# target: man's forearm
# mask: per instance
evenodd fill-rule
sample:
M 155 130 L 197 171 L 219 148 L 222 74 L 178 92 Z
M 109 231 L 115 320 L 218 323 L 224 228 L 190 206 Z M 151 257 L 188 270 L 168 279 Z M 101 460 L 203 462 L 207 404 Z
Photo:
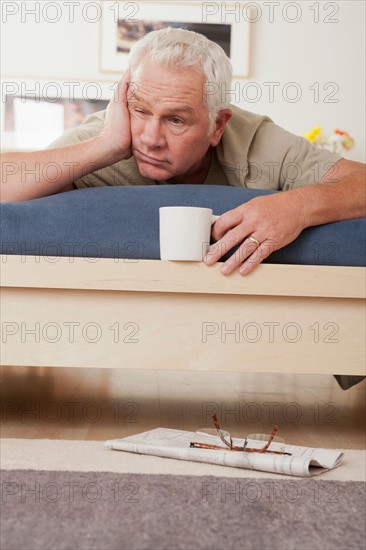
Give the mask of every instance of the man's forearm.
M 288 192 L 298 201 L 301 208 L 305 227 L 319 225 L 336 221 L 358 218 L 366 216 L 366 195 L 365 164 L 349 161 L 343 159 L 337 163 L 338 165 L 338 171 L 327 177 L 319 184 L 293 190 Z
M 1 158 L 1 202 L 12 201 L 23 201 L 57 193 L 68 184 L 72 183 L 79 178 L 106 166 L 110 165 L 117 161 L 114 154 L 99 136 L 74 145 L 53 149 L 25 153 L 21 152 L 2 153 Z

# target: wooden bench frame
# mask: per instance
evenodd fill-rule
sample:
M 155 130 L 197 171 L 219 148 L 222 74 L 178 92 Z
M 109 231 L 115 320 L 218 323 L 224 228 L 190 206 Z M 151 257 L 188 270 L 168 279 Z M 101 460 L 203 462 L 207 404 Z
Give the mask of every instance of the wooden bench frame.
M 152 260 L 99 259 L 3 255 L 1 261 L 2 365 L 147 369 L 264 372 L 365 375 L 365 308 L 366 269 L 355 267 L 311 266 L 262 264 L 248 276 L 242 277 L 237 271 L 227 277 L 220 273 L 220 263 L 210 267 L 198 262 L 175 262 Z

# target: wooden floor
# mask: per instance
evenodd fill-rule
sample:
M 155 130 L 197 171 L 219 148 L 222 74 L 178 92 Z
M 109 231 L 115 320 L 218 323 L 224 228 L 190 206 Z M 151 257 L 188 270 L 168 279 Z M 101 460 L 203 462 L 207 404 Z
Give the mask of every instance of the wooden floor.
M 275 422 L 279 425 L 280 435 L 288 442 L 293 444 L 334 448 L 365 449 L 365 381 L 347 391 L 341 390 L 333 377 L 308 375 L 188 372 L 30 367 L 3 367 L 1 369 L 1 437 L 8 438 L 103 440 L 122 437 L 161 426 L 194 431 L 199 428 L 211 426 L 211 413 L 216 412 L 223 428 L 227 429 L 235 436 L 270 431 Z

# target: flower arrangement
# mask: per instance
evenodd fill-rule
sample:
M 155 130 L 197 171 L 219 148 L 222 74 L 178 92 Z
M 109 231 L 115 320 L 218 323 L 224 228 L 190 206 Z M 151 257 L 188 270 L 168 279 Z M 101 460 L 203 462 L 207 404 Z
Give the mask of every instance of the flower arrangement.
M 316 145 L 322 148 L 327 149 L 335 153 L 341 153 L 345 150 L 349 150 L 353 148 L 355 142 L 353 138 L 347 132 L 336 129 L 332 134 L 325 136 L 321 127 L 315 127 L 307 133 L 306 133 L 304 137 Z

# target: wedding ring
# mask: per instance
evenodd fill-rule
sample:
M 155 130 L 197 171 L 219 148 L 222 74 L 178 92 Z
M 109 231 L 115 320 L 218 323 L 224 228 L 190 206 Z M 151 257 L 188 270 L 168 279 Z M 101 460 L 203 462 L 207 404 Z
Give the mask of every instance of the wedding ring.
M 248 239 L 255 243 L 258 248 L 260 246 L 260 242 L 254 237 L 253 236 L 249 236 Z

